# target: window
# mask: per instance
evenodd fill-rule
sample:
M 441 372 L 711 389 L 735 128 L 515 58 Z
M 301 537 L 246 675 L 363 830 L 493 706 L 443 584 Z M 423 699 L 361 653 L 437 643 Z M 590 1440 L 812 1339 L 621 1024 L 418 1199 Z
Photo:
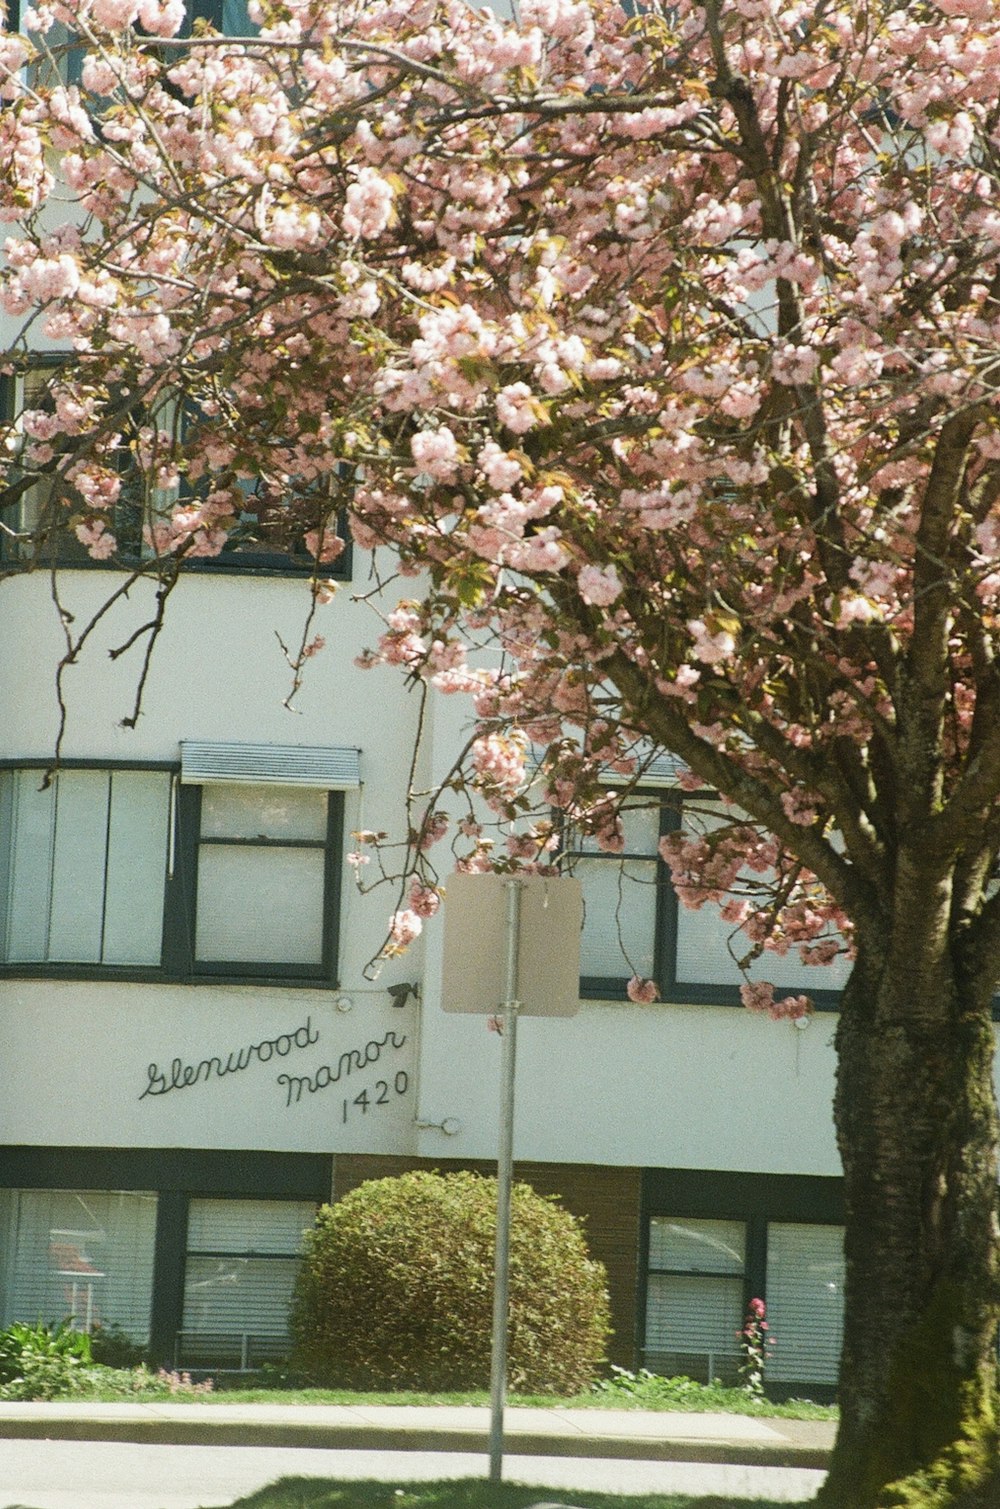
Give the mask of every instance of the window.
M 0 962 L 12 973 L 133 972 L 143 977 L 269 979 L 333 983 L 336 970 L 344 788 L 357 784 L 357 751 L 269 749 L 264 765 L 254 763 L 255 746 L 210 746 L 250 751 L 249 768 L 259 779 L 207 779 L 179 784 L 171 769 L 61 769 L 45 787 L 43 769 L 0 769 Z
M 178 1338 L 176 1362 L 180 1367 L 215 1366 L 246 1369 L 283 1354 L 288 1348 L 288 1313 L 299 1262 L 303 1231 L 314 1223 L 316 1206 L 306 1201 L 270 1201 L 220 1198 L 191 1200 L 189 1209 L 182 1326 Z
M 745 1221 L 655 1216 L 650 1221 L 644 1361 L 651 1370 L 667 1375 L 682 1374 L 704 1381 L 736 1382 L 740 1357 L 737 1338 L 750 1294 L 765 1298 L 769 1331 L 776 1344 L 768 1354 L 765 1376 L 771 1386 L 836 1385 L 842 1344 L 844 1266 L 842 1225 L 807 1222 L 768 1221 L 762 1214 Z
M 85 546 L 74 532 L 84 513 L 83 501 L 55 485 L 54 480 L 43 478 L 23 489 L 11 503 L 0 505 L 0 520 L 4 529 L 0 538 L 0 560 L 12 562 L 73 565 L 94 563 Z M 167 502 L 168 494 L 149 493 L 132 468 L 129 443 L 143 417 L 140 410 L 121 416 L 121 440 L 110 461 L 122 482 L 118 498 L 107 514 L 107 526 L 117 540 L 116 561 L 135 564 L 143 554 L 143 527 L 152 511 Z M 37 357 L 19 377 L 4 377 L 0 389 L 1 419 L 8 421 L 29 411 L 54 412 L 52 387 L 65 358 L 54 355 Z
M 347 522 L 342 503 L 348 479 L 333 475 L 308 510 L 311 520 L 296 508 L 294 521 L 282 503 L 260 497 L 252 480 L 241 484 L 246 500 L 219 556 L 183 560 L 185 571 L 208 572 L 224 571 L 312 575 L 318 567 L 303 538 L 310 524 L 333 530 L 347 540 Z M 100 566 L 75 533 L 86 512 L 83 500 L 43 476 L 6 503 L 0 502 L 0 563 L 31 565 Z M 141 405 L 122 410 L 120 440 L 109 463 L 118 474 L 121 489 L 113 506 L 103 517 L 117 544 L 109 564 L 130 569 L 153 556 L 145 532 L 175 503 L 178 493 L 148 487 L 133 465 L 131 445 L 150 416 Z M 0 419 L 8 422 L 28 412 L 52 413 L 55 401 L 53 388 L 66 356 L 54 354 L 36 356 L 23 374 L 0 378 Z M 165 403 L 156 415 L 159 429 L 192 424 L 194 411 L 175 403 Z M 318 565 L 321 575 L 350 579 L 351 555 L 349 542 L 336 560 Z M 193 496 L 195 490 L 182 480 L 180 496 Z
M 31 36 L 36 45 L 44 40 L 48 55 L 33 66 L 32 82 L 38 87 L 50 87 L 58 81 L 68 84 L 80 84 L 85 44 L 76 31 L 64 22 L 56 21 L 42 39 L 36 32 Z M 192 21 L 200 19 L 208 22 L 225 36 L 244 37 L 255 35 L 257 29 L 248 18 L 248 0 L 187 0 L 185 21 L 180 35 L 189 35 Z M 20 0 L 10 0 L 8 25 L 13 28 L 21 24 L 21 16 L 28 5 Z
M 770 1223 L 767 1236 L 767 1288 L 768 1318 L 777 1342 L 767 1366 L 767 1377 L 774 1381 L 837 1383 L 842 1342 L 844 1277 L 843 1228 L 838 1225 Z
M 171 778 L 167 771 L 64 769 L 43 790 L 41 769 L 0 770 L 0 957 L 7 962 L 149 966 L 160 965 L 168 850 Z
M 570 833 L 566 853 L 583 885 L 585 916 L 581 945 L 581 994 L 586 998 L 622 999 L 631 973 L 656 980 L 663 1000 L 683 1004 L 740 1004 L 739 988 L 743 980 L 734 956 L 748 951 L 750 943 L 739 933 L 730 941 L 733 930 L 711 903 L 695 911 L 678 904 L 667 867 L 657 853 L 660 837 L 679 828 L 682 796 L 675 788 L 639 791 L 622 814 L 625 843 L 624 854 L 603 853 L 592 839 L 579 840 Z M 779 991 L 807 992 L 819 1007 L 834 1008 L 851 968 L 843 957 L 823 968 L 803 965 L 794 946 L 784 957 L 769 951 L 749 967 L 749 978 L 772 981 Z M 703 824 L 712 825 L 712 797 L 694 797 Z M 720 822 L 724 809 L 716 802 Z
M 336 909 L 331 903 L 339 877 L 340 803 L 323 790 L 290 786 L 210 783 L 181 790 L 181 827 L 189 853 L 184 869 L 193 882 L 190 887 L 194 925 L 190 971 L 195 974 L 298 975 L 312 979 L 333 975 Z
M 645 1364 L 653 1371 L 669 1376 L 686 1375 L 708 1383 L 716 1379 L 731 1385 L 737 1381 L 739 1360 L 737 1334 L 743 1321 L 746 1229 L 742 1221 L 654 1217 L 650 1222 L 645 1344 Z
M 622 815 L 625 841 L 624 855 L 602 853 L 594 839 L 583 839 L 578 850 L 568 850 L 584 892 L 584 924 L 581 939 L 581 989 L 584 996 L 623 995 L 629 971 L 644 977 L 657 977 L 660 971 L 660 941 L 669 880 L 657 854 L 657 842 L 670 814 L 661 811 L 655 795 L 650 795 L 645 806 L 628 808 Z
M 225 36 L 240 37 L 253 35 L 257 29 L 250 21 L 248 15 L 248 0 L 196 0 L 188 7 L 194 17 L 201 18 L 209 22 Z
M 140 1346 L 149 1340 L 157 1195 L 146 1192 L 51 1190 L 0 1190 L 0 1258 L 6 1255 L 1 1324 L 47 1322 L 53 1324 L 69 1319 L 77 1329 L 89 1332 L 98 1324 L 120 1326 Z

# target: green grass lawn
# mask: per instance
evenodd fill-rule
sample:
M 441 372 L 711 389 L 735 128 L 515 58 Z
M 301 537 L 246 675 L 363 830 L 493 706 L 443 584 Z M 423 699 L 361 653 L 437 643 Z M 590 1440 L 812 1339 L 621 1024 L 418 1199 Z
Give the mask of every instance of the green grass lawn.
M 282 1386 L 276 1387 L 234 1377 L 215 1380 L 210 1390 L 185 1383 L 181 1375 L 96 1368 L 90 1368 L 74 1390 L 71 1397 L 113 1402 L 159 1399 L 212 1404 L 250 1403 L 295 1405 L 398 1406 L 472 1405 L 489 1406 L 487 1391 L 435 1392 L 371 1392 Z M 781 1403 L 752 1397 L 740 1389 L 701 1385 L 688 1379 L 627 1375 L 570 1398 L 511 1394 L 506 1401 L 512 1407 L 595 1409 L 637 1409 L 663 1411 L 731 1413 L 754 1416 L 813 1420 L 837 1418 L 837 1408 L 800 1398 Z
M 231 1509 L 525 1509 L 540 1504 L 572 1505 L 576 1509 L 745 1509 L 752 1504 L 755 1509 L 796 1509 L 795 1505 L 767 1500 L 735 1501 L 717 1496 L 695 1497 L 685 1494 L 652 1494 L 622 1495 L 494 1483 L 476 1479 L 403 1484 L 399 1486 L 373 1481 L 346 1482 L 288 1477 L 236 1502 Z M 803 1500 L 797 1509 L 805 1509 Z
M 369 1392 L 274 1385 L 268 1381 L 222 1376 L 208 1390 L 204 1383 L 192 1384 L 182 1375 L 138 1369 L 128 1370 L 91 1367 L 77 1379 L 71 1397 L 107 1402 L 174 1399 L 179 1402 L 314 1405 L 379 1406 L 489 1405 L 488 1392 L 480 1390 L 453 1392 Z M 571 1397 L 510 1394 L 507 1401 L 510 1407 L 612 1409 L 731 1413 L 754 1416 L 813 1420 L 837 1418 L 837 1408 L 800 1398 L 781 1403 L 753 1397 L 738 1388 L 699 1384 L 689 1379 L 619 1373 L 590 1391 Z
M 641 1395 L 606 1393 L 589 1393 L 567 1398 L 554 1398 L 550 1396 L 510 1395 L 506 1403 L 511 1407 L 594 1409 L 634 1409 L 688 1412 L 720 1412 L 762 1417 L 802 1419 L 837 1419 L 837 1407 L 816 1404 L 808 1400 L 792 1400 L 781 1404 L 750 1398 L 737 1389 L 708 1388 L 695 1385 L 693 1389 L 662 1390 Z M 318 1389 L 275 1390 L 252 1387 L 235 1389 L 226 1386 L 204 1397 L 204 1402 L 232 1403 L 374 1405 L 489 1405 L 488 1393 L 480 1392 L 423 1394 L 419 1393 L 366 1393 Z

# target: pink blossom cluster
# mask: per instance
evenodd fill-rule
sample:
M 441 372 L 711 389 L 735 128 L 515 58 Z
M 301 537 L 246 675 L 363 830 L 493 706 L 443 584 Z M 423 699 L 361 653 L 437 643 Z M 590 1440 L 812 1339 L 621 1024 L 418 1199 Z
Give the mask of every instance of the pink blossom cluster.
M 775 1000 L 774 985 L 765 982 L 743 983 L 740 989 L 741 998 L 744 1006 L 751 1011 L 768 1015 L 773 1020 L 784 1020 L 799 1021 L 809 1016 L 814 1009 L 808 997 L 802 994 L 784 997 L 780 1000 Z
M 715 904 L 750 945 L 824 964 L 849 945 L 859 880 L 896 852 L 903 691 L 915 649 L 940 642 L 939 763 L 923 782 L 942 814 L 972 803 L 986 832 L 997 793 L 986 782 L 987 671 L 1000 625 L 1000 399 L 997 392 L 1000 12 L 984 0 L 906 8 L 876 0 L 864 28 L 848 0 L 832 0 L 818 25 L 800 4 L 716 0 L 727 76 L 703 5 L 690 0 L 622 22 L 619 0 L 523 0 L 516 23 L 456 0 L 254 0 L 255 39 L 179 38 L 185 7 L 167 0 L 36 0 L 21 35 L 0 28 L 0 210 L 6 226 L 0 304 L 12 325 L 5 375 L 31 395 L 0 435 L 0 482 L 51 500 L 51 517 L 96 559 L 117 562 L 123 498 L 141 498 L 150 573 L 220 552 L 235 532 L 304 543 L 319 568 L 344 549 L 331 521 L 345 513 L 357 551 L 388 549 L 410 591 L 361 663 L 391 665 L 449 695 L 468 696 L 475 725 L 458 783 L 527 827 L 532 742 L 545 773 L 538 792 L 618 852 L 630 786 L 669 752 L 683 790 L 720 793 L 748 816 L 691 825 L 659 846 L 685 905 Z M 468 832 L 463 865 L 537 864 L 549 855 Z M 79 84 L 35 61 L 70 15 L 79 39 Z M 40 341 L 71 359 L 40 391 L 30 349 Z M 417 918 L 431 904 L 422 891 L 396 918 Z M 681 66 L 664 68 L 665 26 Z M 944 627 L 929 631 L 927 615 L 940 600 Z M 394 947 L 413 924 L 394 922 Z
M 389 943 L 385 951 L 388 956 L 393 956 L 402 952 L 421 934 L 423 925 L 420 914 L 412 907 L 395 911 L 390 920 Z
M 507 734 L 489 733 L 475 739 L 471 749 L 471 759 L 475 782 L 490 796 L 513 796 L 524 782 L 528 741 L 523 734 L 514 730 Z

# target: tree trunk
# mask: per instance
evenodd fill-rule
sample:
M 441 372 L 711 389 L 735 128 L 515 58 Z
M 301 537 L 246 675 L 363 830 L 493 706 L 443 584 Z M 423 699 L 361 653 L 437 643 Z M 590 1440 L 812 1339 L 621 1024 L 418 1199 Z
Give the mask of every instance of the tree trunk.
M 867 968 L 861 955 L 844 997 L 838 1035 L 839 1063 L 835 1115 L 844 1172 L 847 1222 L 844 1348 L 840 1384 L 841 1423 L 827 1481 L 818 1501 L 826 1509 L 946 1509 L 995 1509 L 1000 1503 L 998 1456 L 997 1337 L 1000 1264 L 997 1212 L 997 1114 L 993 1083 L 994 1040 L 987 991 L 960 980 L 947 960 L 936 979 L 900 978 L 898 970 Z

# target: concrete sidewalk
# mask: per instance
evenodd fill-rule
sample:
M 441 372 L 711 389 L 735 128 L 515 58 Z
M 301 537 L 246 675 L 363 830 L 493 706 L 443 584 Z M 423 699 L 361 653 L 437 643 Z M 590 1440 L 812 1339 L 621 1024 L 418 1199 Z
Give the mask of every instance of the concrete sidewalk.
M 394 1451 L 487 1451 L 490 1413 L 486 1407 L 345 1406 L 206 1403 L 101 1403 L 61 1401 L 50 1403 L 0 1403 L 0 1438 L 56 1439 L 131 1442 L 148 1444 L 261 1446 Z M 615 1458 L 633 1460 L 699 1462 L 754 1466 L 826 1468 L 836 1429 L 834 1421 L 801 1421 L 717 1413 L 653 1412 L 634 1410 L 511 1407 L 505 1411 L 505 1451 L 525 1455 Z

